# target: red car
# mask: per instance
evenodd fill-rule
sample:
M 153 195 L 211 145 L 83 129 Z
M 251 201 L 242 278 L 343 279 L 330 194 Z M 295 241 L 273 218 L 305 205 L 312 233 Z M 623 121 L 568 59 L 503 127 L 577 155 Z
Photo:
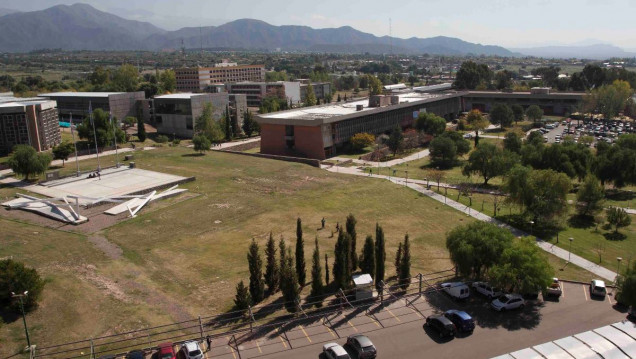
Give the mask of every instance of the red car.
M 176 359 L 175 352 L 174 352 L 172 343 L 163 343 L 159 345 L 158 355 L 158 359 Z

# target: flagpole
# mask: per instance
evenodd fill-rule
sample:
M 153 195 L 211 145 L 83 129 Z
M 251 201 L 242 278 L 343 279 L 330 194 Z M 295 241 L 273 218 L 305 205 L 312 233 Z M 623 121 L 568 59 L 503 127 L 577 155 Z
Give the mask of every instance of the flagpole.
M 116 137 L 116 125 L 113 125 L 112 117 L 112 113 L 109 112 L 109 118 L 111 125 L 112 126 L 113 126 L 114 139 L 116 156 L 116 167 L 118 168 L 119 166 L 118 153 Z
M 97 145 L 96 131 L 94 122 L 93 118 L 92 107 L 92 103 L 93 102 L 89 101 L 89 116 L 91 124 L 93 128 L 95 145 L 96 149 L 97 163 L 97 170 L 98 174 L 101 170 L 101 168 L 99 158 L 98 143 Z
M 73 140 L 75 150 L 75 154 L 77 171 L 77 177 L 81 176 L 80 175 L 80 171 L 78 157 L 77 145 L 74 134 L 73 127 L 73 122 L 72 113 L 70 113 L 70 124 L 71 132 Z

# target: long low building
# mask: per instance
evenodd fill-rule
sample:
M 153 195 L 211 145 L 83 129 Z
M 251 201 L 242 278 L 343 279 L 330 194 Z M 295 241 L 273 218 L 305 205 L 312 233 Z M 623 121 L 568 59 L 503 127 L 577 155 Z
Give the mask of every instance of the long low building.
M 11 152 L 13 146 L 21 144 L 30 145 L 35 148 L 38 152 L 50 149 L 61 142 L 61 134 L 59 128 L 56 102 L 50 100 L 38 98 L 17 98 L 10 96 L 0 97 L 0 155 L 5 155 Z
M 559 92 L 552 92 L 547 88 L 534 88 L 529 92 L 509 92 L 487 91 L 471 91 L 463 97 L 463 104 L 465 111 L 469 111 L 473 109 L 477 109 L 483 112 L 489 112 L 494 104 L 501 103 L 511 105 L 515 104 L 520 105 L 525 109 L 532 105 L 536 105 L 542 108 L 546 115 L 565 115 L 569 113 L 577 112 L 577 107 L 582 101 L 586 93 L 576 92 L 569 93 Z
M 431 112 L 450 120 L 462 111 L 460 98 L 466 92 L 455 92 L 443 94 L 433 94 L 413 92 L 390 96 L 374 96 L 368 99 L 295 109 L 255 116 L 261 127 L 261 153 L 296 156 L 320 159 L 336 155 L 339 146 L 349 141 L 354 134 L 364 132 L 375 134 L 380 134 L 390 131 L 399 125 L 403 128 L 410 127 L 421 112 Z
M 145 98 L 145 94 L 142 90 L 135 92 L 66 92 L 44 93 L 37 96 L 50 99 L 56 101 L 60 120 L 68 122 L 72 114 L 74 122 L 82 121 L 88 115 L 89 103 L 93 111 L 99 108 L 110 113 L 120 121 L 129 116 L 137 116 L 138 107 Z

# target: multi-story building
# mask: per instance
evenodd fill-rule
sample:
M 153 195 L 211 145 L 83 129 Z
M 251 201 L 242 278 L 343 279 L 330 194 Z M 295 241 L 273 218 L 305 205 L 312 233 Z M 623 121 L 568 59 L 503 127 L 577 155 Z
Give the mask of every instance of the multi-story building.
M 299 103 L 301 100 L 301 91 L 299 82 L 279 81 L 277 82 L 251 82 L 229 83 L 226 84 L 227 91 L 231 94 L 244 94 L 247 98 L 247 105 L 250 107 L 260 107 L 262 99 L 268 95 L 283 97 L 294 103 Z
M 206 92 L 208 87 L 220 84 L 233 83 L 247 81 L 264 81 L 265 77 L 265 70 L 264 65 L 239 65 L 232 63 L 222 63 L 212 67 L 181 68 L 175 69 L 177 91 L 182 92 Z
M 138 109 L 140 104 L 145 98 L 145 94 L 142 90 L 135 92 L 61 92 L 40 94 L 39 96 L 56 101 L 60 119 L 60 121 L 68 122 L 72 114 L 74 123 L 81 121 L 89 114 L 89 103 L 93 111 L 98 108 L 111 113 L 114 117 L 120 121 L 129 116 L 137 116 Z
M 332 84 L 329 82 L 313 82 L 311 83 L 316 99 L 324 102 L 325 98 L 331 95 L 332 91 L 331 92 Z M 301 80 L 300 89 L 300 93 L 301 101 L 306 102 L 306 94 L 308 86 L 308 82 L 304 84 Z
M 489 112 L 494 104 L 501 103 L 509 105 L 519 104 L 525 109 L 532 105 L 536 105 L 540 107 L 546 115 L 564 115 L 577 111 L 578 106 L 582 103 L 585 93 L 579 92 L 573 92 L 569 93 L 561 92 L 552 92 L 547 88 L 534 88 L 529 92 L 509 92 L 487 91 L 471 91 L 463 97 L 465 111 L 469 111 L 473 109 L 477 109 L 483 112 Z
M 0 155 L 5 155 L 11 152 L 12 148 L 16 145 L 23 144 L 30 145 L 35 148 L 38 152 L 50 149 L 61 142 L 61 134 L 59 128 L 58 115 L 55 101 L 36 98 L 15 98 L 11 96 L 0 97 Z

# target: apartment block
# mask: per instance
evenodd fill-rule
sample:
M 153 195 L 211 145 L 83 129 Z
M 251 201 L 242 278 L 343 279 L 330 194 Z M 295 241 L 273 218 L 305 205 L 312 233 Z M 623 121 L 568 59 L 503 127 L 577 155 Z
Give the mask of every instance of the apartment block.
M 177 91 L 182 92 L 209 92 L 208 87 L 220 84 L 233 83 L 247 81 L 264 81 L 265 77 L 265 70 L 264 65 L 238 65 L 234 63 L 222 63 L 212 67 L 179 68 L 175 70 Z
M 250 82 L 230 83 L 226 84 L 226 89 L 229 94 L 241 94 L 246 95 L 247 101 L 247 105 L 250 107 L 260 107 L 263 98 L 267 96 L 278 96 L 283 97 L 295 104 L 301 102 L 301 91 L 299 82 L 277 81 L 279 82 Z
M 21 144 L 30 145 L 35 148 L 37 152 L 48 150 L 61 142 L 61 136 L 58 119 L 58 114 L 55 101 L 35 98 L 15 98 L 11 96 L 0 97 L 0 155 L 5 155 L 11 152 L 14 146 Z

